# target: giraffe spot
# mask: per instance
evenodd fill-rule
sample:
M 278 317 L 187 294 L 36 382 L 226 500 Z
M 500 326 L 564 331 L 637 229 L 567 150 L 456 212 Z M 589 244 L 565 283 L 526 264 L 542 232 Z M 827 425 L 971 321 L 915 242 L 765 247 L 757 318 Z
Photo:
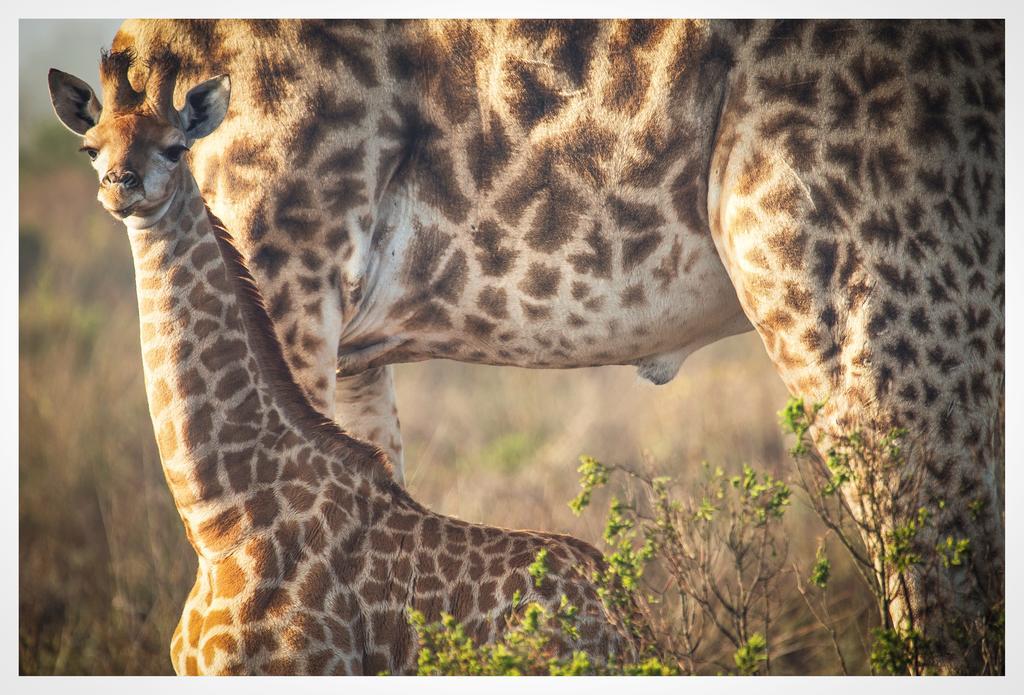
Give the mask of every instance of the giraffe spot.
M 253 267 L 269 280 L 274 280 L 286 264 L 289 259 L 289 254 L 280 248 L 271 244 L 263 244 L 252 257 L 252 263 Z
M 497 319 L 503 319 L 508 317 L 508 313 L 506 303 L 506 289 L 489 286 L 483 289 L 478 296 L 477 301 L 477 306 L 483 311 L 490 316 Z
M 232 598 L 242 592 L 246 584 L 246 576 L 234 558 L 230 556 L 214 565 L 214 592 L 216 597 Z M 204 624 L 207 629 L 217 624 L 216 619 L 211 619 L 214 613 L 209 613 Z M 222 623 L 231 624 L 230 613 L 223 611 L 226 615 L 226 619 L 221 619 Z
M 220 429 L 217 434 L 218 443 L 222 445 L 243 444 L 248 443 L 257 439 L 259 435 L 259 430 L 254 426 L 247 423 L 226 423 Z
M 623 290 L 620 296 L 620 305 L 624 308 L 629 308 L 645 304 L 646 300 L 643 288 L 638 283 L 627 287 Z
M 649 257 L 658 247 L 663 236 L 657 232 L 653 232 L 638 236 L 627 238 L 622 241 L 622 266 L 623 272 L 628 273 Z
M 709 231 L 707 216 L 707 195 L 706 176 L 701 170 L 699 160 L 695 159 L 687 163 L 671 183 L 672 204 L 678 220 L 688 232 L 695 234 L 704 234 Z
M 154 372 L 166 361 L 166 349 L 162 347 L 157 347 L 144 352 L 144 362 L 146 369 L 150 372 Z
M 415 560 L 417 574 L 426 575 L 433 575 L 436 571 L 436 566 L 434 556 L 421 551 L 416 553 Z
M 388 591 L 387 587 L 384 583 L 375 581 L 366 581 L 360 589 L 360 594 L 364 602 L 371 604 L 375 604 L 384 603 L 388 597 Z M 420 583 L 425 583 L 429 578 L 423 578 Z M 424 586 L 424 590 L 428 590 Z
M 483 220 L 478 226 L 477 230 L 471 236 L 473 242 L 478 249 L 476 257 L 485 276 L 502 277 L 512 268 L 519 252 L 512 246 L 506 246 L 504 243 L 507 238 L 507 233 L 494 220 Z
M 324 675 L 328 675 L 327 666 L 334 655 L 330 650 L 322 650 L 309 655 L 306 661 L 306 672 L 311 674 Z
M 521 300 L 520 304 L 526 318 L 531 321 L 542 321 L 551 317 L 552 310 L 549 306 L 535 305 Z
M 575 173 L 596 188 L 604 185 L 606 177 L 606 162 L 611 158 L 616 139 L 612 132 L 599 124 L 592 118 L 587 118 L 553 138 L 551 144 L 555 149 L 558 164 Z
M 506 578 L 502 585 L 502 592 L 505 599 L 511 601 L 512 597 L 518 592 L 520 596 L 527 592 L 528 586 L 526 581 L 520 572 L 515 572 Z
M 365 675 L 386 675 L 388 671 L 388 659 L 386 654 L 382 652 L 375 652 L 365 656 L 363 666 Z
M 566 98 L 555 89 L 544 83 L 536 68 L 531 64 L 516 57 L 508 57 L 503 65 L 504 75 L 504 87 L 503 94 L 513 114 L 525 131 L 530 131 L 540 122 L 555 115 L 565 104 Z
M 471 335 L 479 339 L 485 339 L 489 337 L 496 326 L 495 323 L 484 318 L 474 315 L 467 315 L 464 321 L 465 330 Z
M 298 513 L 308 511 L 316 501 L 317 496 L 302 486 L 297 484 L 288 484 L 281 487 L 281 493 L 291 511 Z
M 217 552 L 228 549 L 238 542 L 241 535 L 242 525 L 241 526 L 242 515 L 238 507 L 232 507 L 201 523 L 198 529 L 198 534 L 202 542 L 210 551 Z
M 749 196 L 771 177 L 773 168 L 766 155 L 761 150 L 756 150 L 744 164 L 734 189 L 737 194 L 743 196 Z
M 398 544 L 394 535 L 378 529 L 370 530 L 369 539 L 370 546 L 375 552 L 386 555 L 389 555 L 398 550 Z
M 494 181 L 506 165 L 511 155 L 511 146 L 503 125 L 500 119 L 492 119 L 490 128 L 477 130 L 468 140 L 466 147 L 466 158 L 470 173 L 478 190 L 482 192 L 489 190 L 493 185 Z
M 458 577 L 462 569 L 462 564 L 460 560 L 445 552 L 439 554 L 437 565 L 439 572 L 446 581 L 452 582 Z
M 160 432 L 157 436 L 157 448 L 160 449 L 160 457 L 161 461 L 170 461 L 174 456 L 178 449 L 178 435 L 174 428 L 174 421 L 168 420 L 160 427 Z
M 269 661 L 264 664 L 262 668 L 263 673 L 267 675 L 274 675 L 283 676 L 294 675 L 296 671 L 294 660 L 286 658 L 278 658 Z
M 157 379 L 154 384 L 151 393 L 151 405 L 153 418 L 157 418 L 172 401 L 173 396 L 167 382 L 163 379 Z
M 757 44 L 755 51 L 758 60 L 763 61 L 768 58 L 780 56 L 795 48 L 802 46 L 803 38 L 810 23 L 805 20 L 776 20 L 772 25 L 766 37 Z
M 465 287 L 468 277 L 468 266 L 465 252 L 461 249 L 457 249 L 449 259 L 440 277 L 436 280 L 431 289 L 433 295 L 448 302 L 453 304 L 457 303 Z
M 342 549 L 335 549 L 331 555 L 331 568 L 339 584 L 348 585 L 353 584 L 362 571 L 364 566 L 364 558 L 358 555 L 347 553 Z
M 373 644 L 384 646 L 390 645 L 396 640 L 398 632 L 395 617 L 391 611 L 373 611 L 370 616 L 368 621 L 371 627 Z
M 192 332 L 196 339 L 201 341 L 212 333 L 220 328 L 220 324 L 216 321 L 201 317 L 196 320 L 192 328 Z
M 632 112 L 638 110 L 644 99 L 650 86 L 651 78 L 651 69 L 647 62 L 641 58 L 640 53 L 646 44 L 655 41 L 665 30 L 667 23 L 654 20 L 628 20 L 617 22 L 615 30 L 611 38 L 608 51 L 609 71 L 609 78 L 603 98 L 603 104 L 608 108 L 622 112 Z
M 396 146 L 382 150 L 378 171 L 378 184 L 393 181 L 400 183 L 410 182 L 414 184 L 420 200 L 439 210 L 451 221 L 458 224 L 463 223 L 469 210 L 470 201 L 462 192 L 455 174 L 453 157 L 444 145 L 440 129 L 425 117 L 415 103 L 404 104 L 396 98 L 393 115 L 384 116 L 378 129 L 379 136 L 397 142 Z
M 244 341 L 235 339 L 226 339 L 220 336 L 215 343 L 204 350 L 200 355 L 200 361 L 210 372 L 218 372 L 230 365 L 242 362 L 247 354 L 247 347 Z
M 201 633 L 202 623 L 202 616 L 197 610 L 193 609 L 189 613 L 187 621 L 187 633 L 189 645 L 193 648 L 198 648 Z
M 492 577 L 502 577 L 505 573 L 505 566 L 503 558 L 500 556 L 495 556 L 490 559 L 487 568 L 487 574 Z
M 395 583 L 402 584 L 407 583 L 412 576 L 413 572 L 412 564 L 407 556 L 401 556 L 393 561 L 389 573 Z
M 188 268 L 179 265 L 172 268 L 170 275 L 171 284 L 176 287 L 183 287 L 187 286 L 193 282 L 194 276 Z
M 307 117 L 296 123 L 291 133 L 291 151 L 295 152 L 294 167 L 304 167 L 312 155 L 320 149 L 322 143 L 330 133 L 347 130 L 361 124 L 365 118 L 367 111 L 366 106 L 357 99 L 339 99 L 336 94 L 321 85 L 307 104 Z
M 226 411 L 226 419 L 235 422 L 253 423 L 259 421 L 260 405 L 258 391 L 254 388 L 249 391 L 247 396 L 236 406 Z
M 317 562 L 307 573 L 299 589 L 298 596 L 303 605 L 310 609 L 319 611 L 323 610 L 327 592 L 331 585 L 326 565 Z
M 279 511 L 279 506 L 277 501 L 275 491 L 266 489 L 256 493 L 245 502 L 245 509 L 251 524 L 255 527 L 269 527 L 275 520 Z
M 202 242 L 196 245 L 190 256 L 191 265 L 197 270 L 201 270 L 207 264 L 220 257 L 220 252 L 216 242 L 211 241 L 209 242 Z
M 614 195 L 609 195 L 606 202 L 613 218 L 620 228 L 634 233 L 648 231 L 664 224 L 664 218 L 654 205 L 632 201 L 627 201 Z
M 223 460 L 223 467 L 227 474 L 232 490 L 238 493 L 247 491 L 252 482 L 252 470 L 251 465 L 252 449 L 236 452 L 226 452 L 222 454 Z
M 429 516 L 423 519 L 421 526 L 421 542 L 424 548 L 436 548 L 440 544 L 441 538 L 440 524 L 437 518 L 433 516 Z
M 331 642 L 336 649 L 343 653 L 348 652 L 352 646 L 352 638 L 350 629 L 346 626 L 336 621 L 330 621 L 329 624 L 331 635 Z M 341 617 L 347 619 L 348 615 L 341 613 Z
M 526 276 L 519 285 L 520 289 L 528 295 L 537 299 L 552 297 L 557 291 L 561 275 L 559 268 L 534 262 L 529 266 Z
M 577 273 L 583 274 L 591 273 L 596 277 L 611 278 L 612 250 L 611 243 L 600 233 L 600 224 L 596 222 L 584 240 L 590 249 L 590 253 L 578 253 L 571 255 L 567 259 Z
M 678 237 L 674 239 L 671 251 L 663 257 L 660 263 L 652 272 L 653 276 L 658 280 L 662 290 L 666 289 L 671 282 L 678 277 L 680 270 L 680 263 L 682 247 L 682 241 Z M 683 273 L 689 273 L 695 260 L 699 257 L 699 250 L 694 249 L 689 256 L 686 263 L 682 268 Z
M 197 410 L 182 424 L 182 435 L 186 448 L 191 451 L 195 451 L 210 441 L 213 429 L 212 417 L 213 411 L 211 404 L 206 403 Z
M 214 394 L 217 399 L 221 401 L 227 401 L 238 392 L 251 384 L 248 372 L 242 368 L 234 368 L 226 374 L 218 381 Z
M 522 174 L 510 185 L 503 196 L 496 201 L 495 208 L 510 225 L 519 227 L 522 216 L 527 209 L 534 206 L 535 213 L 526 238 L 530 247 L 543 253 L 552 253 L 568 242 L 580 216 L 586 207 L 582 198 L 557 169 L 557 152 L 545 149 L 527 162 Z
M 435 575 L 418 575 L 417 577 L 416 586 L 417 592 L 430 593 L 440 592 L 445 588 L 445 584 Z

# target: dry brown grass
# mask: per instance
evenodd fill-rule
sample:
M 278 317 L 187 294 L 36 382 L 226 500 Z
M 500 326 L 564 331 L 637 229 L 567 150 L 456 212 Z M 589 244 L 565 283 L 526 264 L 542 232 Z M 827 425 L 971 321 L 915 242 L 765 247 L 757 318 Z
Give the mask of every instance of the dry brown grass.
M 194 575 L 195 563 L 163 480 L 149 422 L 143 385 L 130 251 L 122 229 L 94 202 L 95 182 L 85 163 L 69 159 L 75 139 L 51 131 L 38 143 L 22 151 L 20 247 L 21 284 L 20 307 L 20 671 L 25 674 L 169 674 L 168 642 Z M 600 546 L 608 491 L 601 493 L 586 514 L 576 519 L 566 505 L 577 489 L 576 459 L 583 452 L 617 464 L 648 467 L 687 480 L 703 459 L 733 470 L 746 461 L 786 479 L 792 474 L 775 415 L 787 396 L 756 336 L 749 334 L 720 342 L 693 355 L 674 382 L 659 388 L 639 381 L 631 367 L 547 372 L 473 366 L 441 361 L 398 366 L 398 396 L 407 453 L 409 487 L 415 498 L 435 509 L 470 521 L 572 533 Z M 831 645 L 794 590 L 780 601 L 784 607 L 771 647 L 777 673 L 836 672 Z M 851 666 L 862 673 L 866 666 L 858 643 L 869 609 L 868 597 L 843 558 L 834 552 L 835 613 L 843 617 Z M 822 529 L 812 514 L 798 506 L 787 515 L 791 553 L 803 568 L 810 565 Z

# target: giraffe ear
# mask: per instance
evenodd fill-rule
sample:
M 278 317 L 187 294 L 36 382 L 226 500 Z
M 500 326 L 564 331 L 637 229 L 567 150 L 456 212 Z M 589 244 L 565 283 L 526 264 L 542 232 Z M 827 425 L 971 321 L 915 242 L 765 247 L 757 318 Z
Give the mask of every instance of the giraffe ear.
M 76 134 L 81 135 L 97 124 L 103 108 L 91 87 L 81 79 L 59 70 L 51 68 L 48 74 L 48 82 L 51 102 L 57 116 L 63 125 Z
M 219 126 L 227 112 L 230 94 L 230 81 L 228 75 L 220 75 L 204 82 L 191 89 L 186 96 L 184 106 L 180 113 L 186 136 L 191 141 L 206 136 Z

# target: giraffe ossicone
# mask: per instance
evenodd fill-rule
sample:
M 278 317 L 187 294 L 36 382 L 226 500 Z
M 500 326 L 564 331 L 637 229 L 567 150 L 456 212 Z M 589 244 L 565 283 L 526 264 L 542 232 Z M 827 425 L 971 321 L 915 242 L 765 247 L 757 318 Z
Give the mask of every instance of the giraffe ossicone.
M 137 93 L 126 80 L 131 55 L 117 52 L 102 57 L 103 106 L 85 83 L 60 71 L 50 71 L 50 88 L 56 112 L 64 124 L 80 135 L 101 180 L 100 201 L 126 224 L 134 258 L 146 390 L 163 469 L 189 539 L 198 556 L 197 577 L 171 641 L 171 659 L 178 674 L 366 674 L 415 672 L 417 648 L 406 610 L 411 606 L 436 621 L 443 611 L 457 617 L 478 642 L 496 639 L 515 610 L 534 600 L 554 611 L 563 595 L 579 608 L 579 638 L 567 639 L 561 648 L 582 650 L 599 660 L 629 652 L 629 643 L 599 599 L 589 574 L 602 562 L 596 549 L 572 537 L 471 524 L 436 514 L 416 503 L 392 478 L 388 459 L 378 448 L 350 437 L 311 406 L 292 376 L 254 280 L 226 230 L 206 207 L 188 165 L 187 145 L 216 128 L 227 109 L 230 81 L 220 76 L 189 90 L 185 110 L 176 111 L 169 98 L 178 69 L 171 56 L 152 62 L 146 88 Z M 541 550 L 546 550 L 548 575 L 537 585 L 528 570 Z

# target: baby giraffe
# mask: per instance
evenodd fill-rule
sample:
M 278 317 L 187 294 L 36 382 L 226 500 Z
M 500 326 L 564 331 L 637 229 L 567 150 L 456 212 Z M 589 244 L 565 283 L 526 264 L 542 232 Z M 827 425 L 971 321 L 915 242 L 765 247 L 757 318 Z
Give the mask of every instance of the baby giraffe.
M 435 621 L 443 610 L 459 619 L 478 642 L 494 640 L 514 609 L 513 595 L 554 608 L 563 593 L 579 610 L 579 639 L 564 647 L 583 650 L 597 660 L 628 651 L 628 644 L 603 608 L 588 577 L 601 560 L 596 549 L 571 537 L 469 524 L 427 511 L 392 480 L 389 461 L 376 448 L 350 437 L 312 408 L 291 376 L 256 286 L 231 238 L 205 206 L 186 161 L 189 144 L 216 129 L 228 109 L 229 79 L 220 75 L 191 89 L 180 111 L 172 103 L 178 64 L 170 56 L 151 63 L 145 87 L 138 93 L 127 80 L 132 55 L 114 52 L 101 57 L 104 106 L 84 81 L 55 69 L 49 72 L 50 95 L 59 120 L 84 138 L 82 147 L 100 176 L 99 202 L 126 225 L 134 259 L 147 396 L 164 472 L 198 562 L 197 577 L 171 641 L 171 659 L 178 674 L 366 674 L 415 672 L 417 653 L 406 611 L 409 605 Z M 547 549 L 547 576 L 537 588 L 528 570 L 540 550 Z

